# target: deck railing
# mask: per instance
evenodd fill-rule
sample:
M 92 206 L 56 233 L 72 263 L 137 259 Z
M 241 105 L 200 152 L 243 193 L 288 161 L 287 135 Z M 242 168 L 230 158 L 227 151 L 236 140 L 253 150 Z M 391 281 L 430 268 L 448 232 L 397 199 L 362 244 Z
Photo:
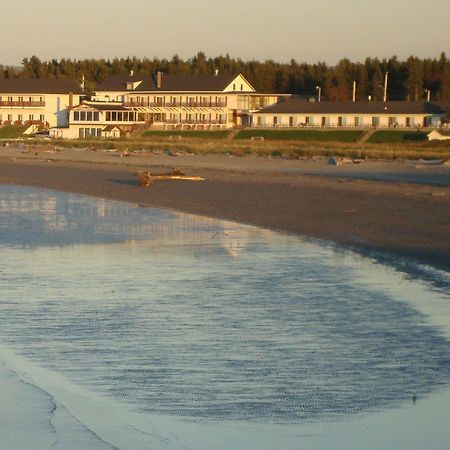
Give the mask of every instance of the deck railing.
M 0 107 L 45 107 L 45 102 L 37 101 L 0 101 Z
M 161 103 L 159 102 L 136 101 L 132 102 L 125 102 L 123 106 L 132 107 L 157 107 L 162 108 L 166 107 L 166 108 L 170 107 L 172 108 L 176 107 L 193 108 L 222 108 L 227 106 L 225 102 L 169 102 Z

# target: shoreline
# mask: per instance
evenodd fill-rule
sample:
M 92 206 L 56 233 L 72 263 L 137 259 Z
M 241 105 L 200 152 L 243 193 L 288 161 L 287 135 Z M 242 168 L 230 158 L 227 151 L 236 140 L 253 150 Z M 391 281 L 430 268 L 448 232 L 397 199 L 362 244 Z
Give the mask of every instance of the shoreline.
M 328 165 L 324 159 L 297 161 L 248 157 L 232 158 L 221 155 L 210 155 L 173 157 L 165 154 L 135 156 L 120 159 L 118 154 L 77 150 L 56 152 L 41 151 L 25 155 L 20 148 L 0 149 L 0 183 L 41 187 L 122 201 L 148 207 L 158 207 L 244 223 L 274 230 L 332 242 L 363 253 L 372 251 L 422 262 L 444 270 L 450 271 L 450 168 L 446 167 L 421 165 L 417 162 L 391 162 L 381 161 L 337 167 Z M 148 188 L 139 188 L 133 172 L 142 169 L 157 173 L 175 167 L 191 175 L 205 177 L 204 182 L 174 181 L 159 181 Z

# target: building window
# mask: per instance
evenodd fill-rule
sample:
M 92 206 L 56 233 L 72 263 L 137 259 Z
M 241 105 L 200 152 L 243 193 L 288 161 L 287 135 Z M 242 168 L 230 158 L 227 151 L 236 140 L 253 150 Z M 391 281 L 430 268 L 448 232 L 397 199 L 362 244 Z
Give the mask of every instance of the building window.
M 81 111 L 80 114 L 80 120 L 82 121 L 86 121 L 86 111 Z
M 305 119 L 305 124 L 308 125 L 313 125 L 313 117 L 311 116 L 306 116 Z
M 389 127 L 396 127 L 397 125 L 397 118 L 393 116 L 388 118 L 388 123 Z
M 355 116 L 354 121 L 354 125 L 355 127 L 359 127 L 363 125 L 363 118 L 361 117 Z
M 377 116 L 373 116 L 372 119 L 372 127 L 378 127 L 380 124 L 380 118 Z
M 233 91 L 236 91 L 236 84 L 233 84 Z
M 74 111 L 74 121 L 79 121 L 80 119 L 80 115 L 79 111 Z
M 338 116 L 338 126 L 340 127 L 344 126 L 344 117 L 342 116 Z
M 44 115 L 40 115 L 40 119 L 38 119 L 42 122 L 45 122 L 45 116 Z
M 29 116 L 29 121 L 34 121 L 34 116 L 35 115 L 31 114 Z
M 86 115 L 87 119 L 87 121 L 92 121 L 93 115 L 92 111 L 87 111 Z
M 20 114 L 18 116 L 18 121 L 22 122 L 23 120 L 23 116 L 24 115 Z
M 13 121 L 13 115 L 12 114 L 8 114 L 8 121 L 11 122 Z
M 279 118 L 276 116 L 274 116 L 273 119 L 273 126 L 275 127 L 279 125 Z
M 413 127 L 415 126 L 415 122 L 413 117 L 406 117 L 405 123 L 406 127 L 411 128 L 409 127 Z

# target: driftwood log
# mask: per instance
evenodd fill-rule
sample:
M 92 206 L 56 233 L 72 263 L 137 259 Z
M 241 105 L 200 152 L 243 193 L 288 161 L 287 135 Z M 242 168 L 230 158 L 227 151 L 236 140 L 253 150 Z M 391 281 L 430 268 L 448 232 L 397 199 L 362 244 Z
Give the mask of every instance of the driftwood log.
M 138 171 L 134 173 L 138 178 L 138 182 L 140 187 L 149 187 L 153 182 L 163 180 L 178 180 L 199 181 L 203 181 L 204 178 L 196 176 L 186 176 L 183 172 L 174 169 L 168 173 L 160 174 L 152 174 L 147 171 Z

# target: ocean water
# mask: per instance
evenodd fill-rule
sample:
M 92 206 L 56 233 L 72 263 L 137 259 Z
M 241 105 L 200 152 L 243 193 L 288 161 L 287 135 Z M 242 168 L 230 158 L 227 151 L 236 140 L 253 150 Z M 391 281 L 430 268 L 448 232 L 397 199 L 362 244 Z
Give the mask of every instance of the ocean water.
M 450 383 L 450 274 L 421 266 L 413 275 L 337 247 L 239 224 L 46 190 L 0 185 L 0 336 L 3 350 L 0 359 L 57 400 L 89 430 L 117 448 L 271 448 L 270 443 L 284 443 L 286 449 L 305 440 L 321 448 L 325 439 L 339 435 L 339 426 L 381 420 L 396 412 L 399 425 L 402 413 L 429 428 L 418 418 L 427 408 L 450 420 L 450 412 L 436 406 L 447 396 Z M 114 423 L 125 437 L 131 425 L 136 432 L 121 444 L 108 425 Z M 390 438 L 393 443 L 409 430 L 408 420 Z M 119 425 L 105 412 L 120 411 Z M 450 439 L 444 427 L 436 443 Z M 104 411 L 94 415 L 91 410 L 104 402 Z M 143 441 L 131 446 L 139 428 Z M 348 441 L 341 436 L 342 448 L 350 448 Z M 428 273 L 422 280 L 417 274 Z

